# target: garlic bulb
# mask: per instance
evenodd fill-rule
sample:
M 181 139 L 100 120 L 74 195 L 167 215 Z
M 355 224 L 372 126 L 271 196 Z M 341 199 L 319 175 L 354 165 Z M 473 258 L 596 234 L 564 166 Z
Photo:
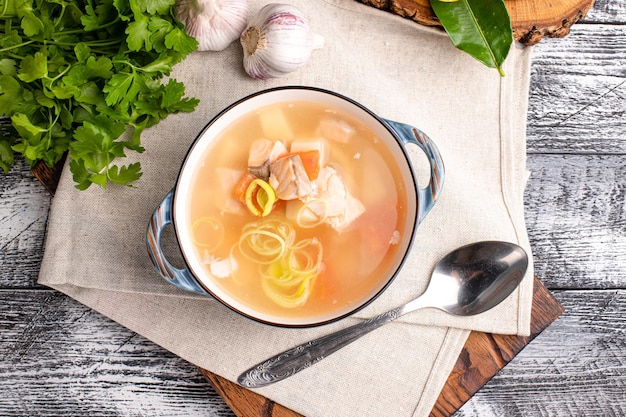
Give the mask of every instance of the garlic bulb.
M 198 51 L 220 51 L 224 49 L 240 36 L 247 23 L 248 5 L 248 0 L 178 0 L 175 9 L 176 18 L 184 24 L 186 33 L 196 39 L 199 44 Z
M 324 42 L 323 37 L 313 33 L 303 12 L 293 5 L 272 3 L 265 6 L 251 19 L 241 35 L 240 39 L 244 52 L 244 69 L 251 77 L 259 79 L 278 78 L 296 70 L 306 64 L 313 50 L 321 48 Z

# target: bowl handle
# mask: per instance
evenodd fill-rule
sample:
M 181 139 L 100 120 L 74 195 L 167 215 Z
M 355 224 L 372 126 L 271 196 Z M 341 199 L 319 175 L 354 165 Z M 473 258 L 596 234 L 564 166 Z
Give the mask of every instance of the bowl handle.
M 187 268 L 179 269 L 173 266 L 166 258 L 161 246 L 161 236 L 165 227 L 173 222 L 172 216 L 173 190 L 171 190 L 165 197 L 156 209 L 153 214 L 147 229 L 146 238 L 147 249 L 153 264 L 161 276 L 169 282 L 184 290 L 190 291 L 203 294 L 208 294 L 197 282 L 191 273 Z
M 392 121 L 387 119 L 383 119 L 392 131 L 394 131 L 402 142 L 406 144 L 412 143 L 417 145 L 427 156 L 430 164 L 430 180 L 428 186 L 422 189 L 418 189 L 418 210 L 417 221 L 419 225 L 438 199 L 444 183 L 445 173 L 445 167 L 439 151 L 434 142 L 424 133 L 420 130 L 412 126 L 403 123 Z

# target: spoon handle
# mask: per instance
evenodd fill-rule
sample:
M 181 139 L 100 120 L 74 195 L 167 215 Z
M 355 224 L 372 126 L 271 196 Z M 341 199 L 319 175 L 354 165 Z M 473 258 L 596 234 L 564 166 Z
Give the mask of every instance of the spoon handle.
M 357 324 L 300 345 L 278 354 L 251 368 L 239 376 L 238 383 L 246 388 L 259 388 L 287 378 L 309 367 L 368 333 L 396 319 L 406 312 L 404 305 Z

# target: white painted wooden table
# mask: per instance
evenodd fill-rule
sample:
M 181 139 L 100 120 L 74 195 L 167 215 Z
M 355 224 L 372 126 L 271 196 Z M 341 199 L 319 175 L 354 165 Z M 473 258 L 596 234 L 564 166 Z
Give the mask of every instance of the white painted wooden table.
M 457 417 L 516 416 L 626 416 L 626 159 L 626 3 L 622 0 L 598 0 L 586 19 L 574 26 L 570 35 L 563 39 L 544 39 L 534 50 L 528 121 L 528 164 L 532 174 L 525 194 L 527 223 L 536 264 L 536 273 L 566 309 L 565 313 L 516 357 L 457 413 Z M 20 161 L 8 175 L 0 175 L 0 415 L 60 415 L 233 416 L 231 412 L 195 367 L 139 336 L 61 294 L 36 284 L 51 197 Z

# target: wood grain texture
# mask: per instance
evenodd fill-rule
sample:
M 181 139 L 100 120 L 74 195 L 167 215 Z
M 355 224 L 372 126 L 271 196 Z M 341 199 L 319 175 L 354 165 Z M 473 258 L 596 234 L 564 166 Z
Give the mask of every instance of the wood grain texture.
M 2 392 L 0 399 L 0 415 L 77 416 L 145 415 L 150 416 L 232 416 L 232 412 L 193 366 L 149 341 L 60 293 L 50 290 L 31 291 L 19 290 L 1 290 L 0 296 L 0 385 Z
M 551 37 L 562 37 L 567 35 L 572 25 L 584 17 L 594 4 L 594 0 L 565 0 L 554 2 L 543 0 L 504 0 L 510 15 L 515 39 L 520 42 L 528 45 L 538 43 L 544 36 Z M 357 0 L 363 3 L 413 20 L 418 23 L 428 26 L 440 26 L 440 23 L 430 6 L 430 0 Z
M 555 291 L 554 294 L 567 311 L 514 359 L 466 404 L 455 417 L 511 416 L 564 416 L 617 417 L 626 416 L 626 314 L 626 290 L 582 291 Z
M 41 161 L 38 162 L 32 169 L 34 176 L 39 180 L 49 193 L 52 197 L 55 194 L 64 164 L 67 157 L 66 153 L 54 166 L 50 167 Z
M 543 331 L 559 316 L 564 312 L 563 308 L 554 298 L 539 279 L 535 278 L 531 324 L 531 334 L 527 337 L 523 337 L 508 335 L 496 335 L 480 332 L 472 332 L 469 337 L 431 413 L 431 417 L 446 417 L 452 415 L 495 375 L 499 372 L 536 337 Z
M 581 22 L 586 23 L 603 23 L 615 25 L 626 23 L 626 3 L 622 0 L 596 0 L 592 8 Z
M 549 40 L 534 47 L 529 102 L 527 137 L 529 153 L 578 153 L 621 154 L 626 153 L 626 143 L 623 139 L 626 135 L 626 71 L 626 25 L 584 25 L 576 26 L 567 38 L 560 40 Z
M 0 400 L 0 415 L 79 415 L 220 416 L 225 417 L 234 415 L 192 366 L 148 341 L 61 294 L 52 291 L 0 290 L 0 354 L 0 386 L 4 390 Z M 626 290 L 570 290 L 553 292 L 566 312 L 521 352 L 457 413 L 455 417 L 518 416 L 578 416 L 601 417 L 626 415 L 626 401 L 622 398 L 626 388 L 626 315 Z
M 23 160 L 17 159 L 13 168 L 7 175 L 0 173 L 0 263 L 3 273 L 0 273 L 0 288 L 8 288 L 31 287 L 35 286 L 44 242 L 46 224 L 50 202 L 50 196 L 45 189 L 32 175 L 28 170 L 27 164 Z
M 526 221 L 535 260 L 535 272 L 538 276 L 545 277 L 544 282 L 551 288 L 569 289 L 584 288 L 589 289 L 626 288 L 626 275 L 623 267 L 626 256 L 626 166 L 624 155 L 608 155 L 537 154 L 528 156 L 528 168 L 531 172 L 525 195 L 525 205 Z

